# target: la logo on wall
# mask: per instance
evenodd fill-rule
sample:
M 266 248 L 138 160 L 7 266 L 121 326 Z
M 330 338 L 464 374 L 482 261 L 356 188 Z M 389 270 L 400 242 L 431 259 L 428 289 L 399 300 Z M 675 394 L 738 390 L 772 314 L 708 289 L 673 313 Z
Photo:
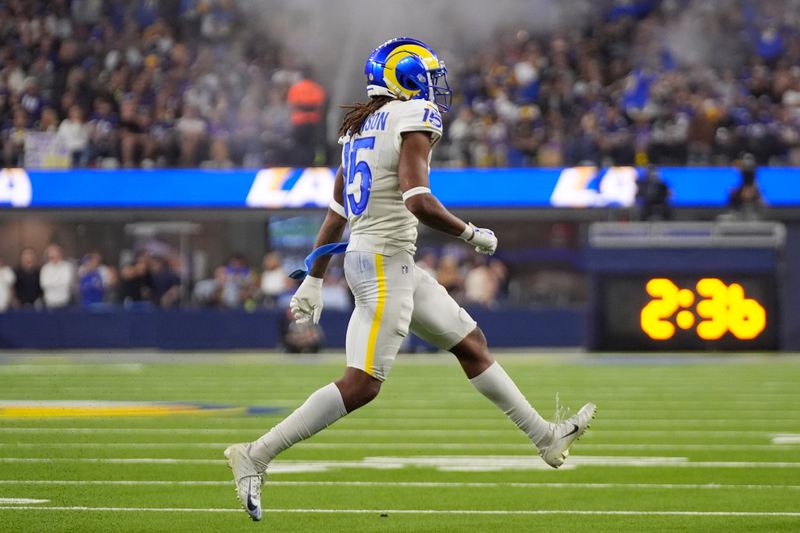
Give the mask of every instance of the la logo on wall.
M 276 167 L 260 170 L 256 176 L 246 199 L 246 206 L 254 208 L 327 207 L 333 194 L 335 174 L 332 169 L 325 167 L 295 168 Z
M 0 171 L 0 206 L 9 205 L 12 207 L 27 207 L 31 204 L 32 194 L 32 188 L 29 176 L 25 170 L 20 168 L 5 168 Z

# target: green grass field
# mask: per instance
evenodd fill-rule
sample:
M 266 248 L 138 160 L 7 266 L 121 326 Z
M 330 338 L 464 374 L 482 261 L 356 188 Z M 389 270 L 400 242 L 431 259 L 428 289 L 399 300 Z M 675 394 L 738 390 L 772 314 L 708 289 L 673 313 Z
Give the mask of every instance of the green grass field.
M 576 444 L 564 469 L 545 468 L 524 436 L 467 382 L 456 363 L 448 357 L 401 356 L 377 401 L 279 457 L 264 489 L 264 521 L 253 524 L 239 508 L 221 452 L 228 443 L 255 439 L 283 416 L 279 414 L 255 416 L 226 412 L 156 416 L 10 417 L 8 400 L 84 400 L 181 402 L 295 408 L 314 390 L 339 376 L 343 358 L 291 360 L 280 356 L 227 355 L 218 357 L 163 354 L 158 362 L 151 356 L 8 356 L 0 367 L 0 431 L 0 532 L 168 531 L 173 532 L 271 531 L 587 531 L 596 532 L 689 531 L 800 531 L 800 358 L 794 356 L 638 357 L 597 357 L 574 355 L 506 355 L 498 357 L 529 399 L 546 416 L 553 416 L 556 392 L 573 411 L 590 399 L 600 408 L 590 432 Z

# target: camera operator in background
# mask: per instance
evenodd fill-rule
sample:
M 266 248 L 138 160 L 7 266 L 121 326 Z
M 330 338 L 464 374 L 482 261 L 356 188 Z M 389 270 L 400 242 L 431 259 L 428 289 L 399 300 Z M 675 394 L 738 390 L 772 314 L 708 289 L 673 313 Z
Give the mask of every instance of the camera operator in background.
M 765 205 L 760 190 L 756 181 L 757 175 L 757 168 L 754 156 L 751 154 L 745 154 L 742 159 L 740 166 L 740 171 L 742 178 L 741 184 L 730 193 L 728 206 L 731 210 L 729 217 L 736 220 L 759 220 L 763 218 L 763 213 Z
M 644 221 L 669 221 L 672 217 L 669 201 L 671 193 L 668 186 L 660 177 L 658 169 L 652 165 L 647 168 L 643 177 L 637 181 L 637 189 L 636 200 L 637 200 L 639 220 Z

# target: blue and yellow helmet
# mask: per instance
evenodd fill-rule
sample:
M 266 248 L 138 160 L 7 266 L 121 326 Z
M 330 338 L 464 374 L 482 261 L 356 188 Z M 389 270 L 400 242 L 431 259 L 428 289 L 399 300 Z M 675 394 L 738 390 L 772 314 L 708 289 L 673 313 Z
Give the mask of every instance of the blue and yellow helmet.
M 443 112 L 450 110 L 451 100 L 451 91 L 447 82 L 444 62 L 440 60 L 432 49 L 422 42 L 411 38 L 401 37 L 390 40 L 376 48 L 367 59 L 365 66 L 365 73 L 367 77 L 367 96 L 388 96 L 403 100 L 422 99 L 434 102 Z

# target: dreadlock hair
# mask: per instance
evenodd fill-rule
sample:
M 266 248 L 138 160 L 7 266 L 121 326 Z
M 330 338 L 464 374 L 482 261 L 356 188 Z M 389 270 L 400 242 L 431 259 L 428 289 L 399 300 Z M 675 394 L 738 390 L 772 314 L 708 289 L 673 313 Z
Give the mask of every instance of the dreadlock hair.
M 352 104 L 340 106 L 344 109 L 348 109 L 338 132 L 338 136 L 343 136 L 349 133 L 357 133 L 360 129 L 365 119 L 384 105 L 395 98 L 388 96 L 383 95 L 374 97 L 367 102 L 356 102 Z

